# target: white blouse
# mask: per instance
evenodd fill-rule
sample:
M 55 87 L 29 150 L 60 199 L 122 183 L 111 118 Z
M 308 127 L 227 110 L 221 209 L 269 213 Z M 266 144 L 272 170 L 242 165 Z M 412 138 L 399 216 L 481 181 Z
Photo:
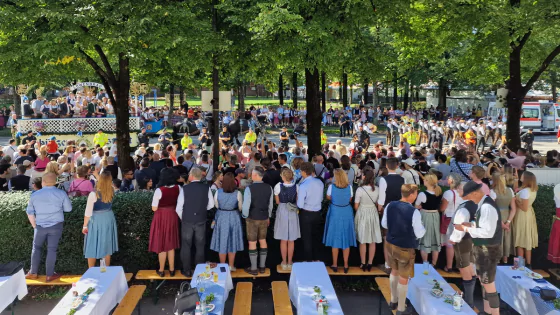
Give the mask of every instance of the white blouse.
M 373 192 L 371 186 L 367 185 L 368 186 L 363 186 L 359 187 L 356 191 L 356 195 L 355 202 L 356 203 L 360 204 L 360 206 L 374 206 L 377 202 L 379 195 L 379 188 L 375 186 L 375 190 Z

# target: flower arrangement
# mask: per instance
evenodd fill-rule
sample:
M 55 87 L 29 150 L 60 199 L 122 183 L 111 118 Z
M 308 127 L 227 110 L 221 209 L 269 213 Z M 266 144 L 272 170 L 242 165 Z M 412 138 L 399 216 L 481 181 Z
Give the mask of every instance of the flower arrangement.
M 72 308 L 68 313 L 67 315 L 74 315 L 77 311 L 77 310 L 87 299 L 90 294 L 96 290 L 92 287 L 90 287 L 81 295 L 79 295 L 77 291 L 73 291 L 73 293 L 74 299 L 72 303 Z M 73 286 L 75 286 L 74 283 Z
M 78 131 L 82 131 L 86 129 L 88 126 L 87 122 L 83 121 L 78 121 L 76 122 L 75 122 L 74 126 Z
M 40 132 L 44 131 L 45 127 L 44 123 L 40 121 L 38 121 L 33 124 L 33 126 L 34 130 L 38 132 Z

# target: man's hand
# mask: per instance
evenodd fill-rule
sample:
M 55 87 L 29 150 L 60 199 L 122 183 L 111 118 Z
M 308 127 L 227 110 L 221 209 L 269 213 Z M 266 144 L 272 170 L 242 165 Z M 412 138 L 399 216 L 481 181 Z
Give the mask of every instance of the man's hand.
M 267 228 L 270 224 L 270 219 L 267 219 Z
M 465 231 L 465 227 L 463 225 L 459 224 L 454 224 L 454 228 L 459 231 Z

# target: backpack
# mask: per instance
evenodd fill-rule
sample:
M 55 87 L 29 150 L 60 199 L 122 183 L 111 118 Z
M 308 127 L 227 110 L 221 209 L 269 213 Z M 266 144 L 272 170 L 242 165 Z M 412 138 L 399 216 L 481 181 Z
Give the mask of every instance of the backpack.
M 321 181 L 323 184 L 324 186 L 325 182 L 325 179 L 321 176 L 326 168 L 327 167 L 323 167 L 322 171 L 317 175 L 316 173 L 316 178 L 320 180 L 321 180 Z

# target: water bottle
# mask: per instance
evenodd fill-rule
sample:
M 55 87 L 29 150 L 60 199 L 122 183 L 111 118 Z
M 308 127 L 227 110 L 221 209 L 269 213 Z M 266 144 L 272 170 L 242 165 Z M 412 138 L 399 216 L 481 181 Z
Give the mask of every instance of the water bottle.
M 206 315 L 208 314 L 207 310 L 207 306 L 205 300 L 206 299 L 201 299 L 200 303 L 202 314 L 202 315 Z
M 320 299 L 317 305 L 317 314 L 320 315 L 324 315 L 323 301 L 321 300 Z
M 459 312 L 461 312 L 461 309 L 463 305 L 463 301 L 462 294 L 460 294 L 457 292 L 456 292 L 453 297 L 453 307 L 454 311 Z
M 100 261 L 100 272 L 104 273 L 105 271 L 106 273 L 106 263 L 104 258 L 103 257 Z
M 195 310 L 194 315 L 203 315 L 202 313 L 202 309 L 200 303 L 201 302 L 196 302 L 196 306 Z

